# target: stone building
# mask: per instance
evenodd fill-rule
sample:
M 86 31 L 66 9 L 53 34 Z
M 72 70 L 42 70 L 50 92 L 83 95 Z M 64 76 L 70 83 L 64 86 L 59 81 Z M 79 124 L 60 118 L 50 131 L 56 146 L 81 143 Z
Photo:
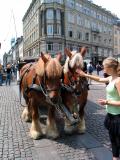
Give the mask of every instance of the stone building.
M 64 53 L 64 48 L 67 47 L 73 50 L 78 50 L 81 46 L 85 46 L 89 49 L 86 55 L 86 59 L 92 60 L 95 65 L 98 61 L 100 62 L 106 57 L 113 54 L 113 39 L 114 29 L 113 24 L 116 18 L 113 14 L 105 9 L 92 3 L 91 1 L 85 0 L 32 0 L 30 5 L 23 18 L 23 48 L 24 58 L 34 57 L 38 57 L 40 52 L 50 52 L 53 56 L 58 52 Z
M 114 49 L 113 56 L 119 59 L 120 61 L 120 20 L 119 22 L 118 20 L 114 26 Z

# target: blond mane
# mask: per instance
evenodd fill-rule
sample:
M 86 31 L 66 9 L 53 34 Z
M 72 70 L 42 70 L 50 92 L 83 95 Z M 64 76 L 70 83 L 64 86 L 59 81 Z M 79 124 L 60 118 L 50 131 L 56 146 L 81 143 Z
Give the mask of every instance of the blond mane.
M 51 79 L 60 78 L 62 73 L 62 67 L 58 61 L 58 60 L 54 58 L 55 59 L 51 59 L 50 62 L 49 60 L 47 65 L 46 68 L 46 73 L 48 78 Z
M 72 68 L 74 68 L 75 65 L 81 68 L 82 70 L 83 66 L 83 58 L 81 54 L 75 51 L 70 52 L 72 53 L 72 58 L 71 60 L 68 56 L 65 62 L 64 69 L 64 73 L 70 72 L 69 71 L 69 66 Z

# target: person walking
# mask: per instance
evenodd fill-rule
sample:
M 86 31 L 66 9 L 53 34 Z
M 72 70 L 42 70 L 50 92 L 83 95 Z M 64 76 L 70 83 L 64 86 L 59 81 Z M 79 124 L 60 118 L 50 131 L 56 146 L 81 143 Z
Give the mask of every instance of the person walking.
M 99 75 L 99 71 L 100 72 L 102 68 L 100 64 L 98 63 L 96 66 L 97 75 Z
M 116 59 L 112 57 L 107 57 L 103 62 L 103 66 L 104 72 L 111 76 L 109 76 L 105 78 L 97 77 L 99 76 L 87 74 L 81 70 L 78 69 L 76 72 L 81 76 L 89 78 L 95 81 L 101 82 L 104 83 L 109 83 L 106 88 L 106 99 L 101 99 L 103 98 L 98 99 L 98 103 L 101 105 L 106 105 L 106 109 L 107 113 L 104 122 L 104 124 L 109 133 L 109 135 L 111 143 L 112 148 L 113 160 L 119 160 L 120 152 L 120 78 L 118 74 L 118 71 L 119 63 Z
M 0 86 L 2 86 L 2 80 L 3 82 L 2 78 L 3 70 L 1 63 L 0 65 Z
M 92 62 L 90 62 L 87 66 L 87 72 L 91 75 L 92 75 L 94 68 L 92 64 Z M 91 84 L 91 79 L 89 79 L 89 84 Z
M 6 86 L 8 82 L 9 86 L 11 82 L 11 65 L 9 64 L 7 64 L 6 71 Z

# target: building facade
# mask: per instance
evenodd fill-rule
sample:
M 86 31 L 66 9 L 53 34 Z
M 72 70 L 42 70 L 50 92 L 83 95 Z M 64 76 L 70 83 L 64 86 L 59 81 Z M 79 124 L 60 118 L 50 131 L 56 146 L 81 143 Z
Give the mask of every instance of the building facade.
M 115 26 L 114 24 L 114 52 L 113 53 L 114 57 L 118 58 L 120 61 L 120 22 L 118 22 L 118 24 L 117 22 Z
M 50 52 L 53 56 L 58 52 L 64 53 L 64 48 L 67 47 L 73 50 L 78 50 L 80 47 L 85 46 L 89 49 L 86 55 L 86 59 L 92 60 L 95 65 L 98 61 L 100 62 L 106 57 L 113 55 L 114 35 L 114 29 L 113 24 L 116 18 L 115 16 L 105 9 L 99 6 L 98 6 L 87 0 L 33 0 L 23 18 L 23 35 L 24 39 L 23 44 L 23 50 L 24 58 L 33 57 L 38 57 L 40 52 Z

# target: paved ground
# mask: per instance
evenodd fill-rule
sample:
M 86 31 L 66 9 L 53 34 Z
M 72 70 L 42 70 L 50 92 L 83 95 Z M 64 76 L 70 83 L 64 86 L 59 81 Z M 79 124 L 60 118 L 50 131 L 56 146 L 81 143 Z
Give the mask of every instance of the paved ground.
M 0 160 L 111 160 L 111 156 L 110 145 L 109 141 L 108 134 L 103 125 L 104 118 L 105 114 L 105 108 L 98 105 L 97 102 L 98 97 L 105 97 L 105 86 L 98 83 L 93 83 L 90 87 L 88 102 L 86 106 L 85 115 L 87 130 L 84 135 L 79 135 L 75 134 L 71 136 L 66 135 L 65 136 L 63 132 L 61 136 L 58 140 L 54 141 L 45 138 L 38 140 L 32 140 L 29 135 L 30 124 L 22 121 L 21 116 L 22 111 L 23 107 L 20 106 L 18 92 L 18 87 L 15 83 L 10 86 L 1 86 L 0 89 Z

